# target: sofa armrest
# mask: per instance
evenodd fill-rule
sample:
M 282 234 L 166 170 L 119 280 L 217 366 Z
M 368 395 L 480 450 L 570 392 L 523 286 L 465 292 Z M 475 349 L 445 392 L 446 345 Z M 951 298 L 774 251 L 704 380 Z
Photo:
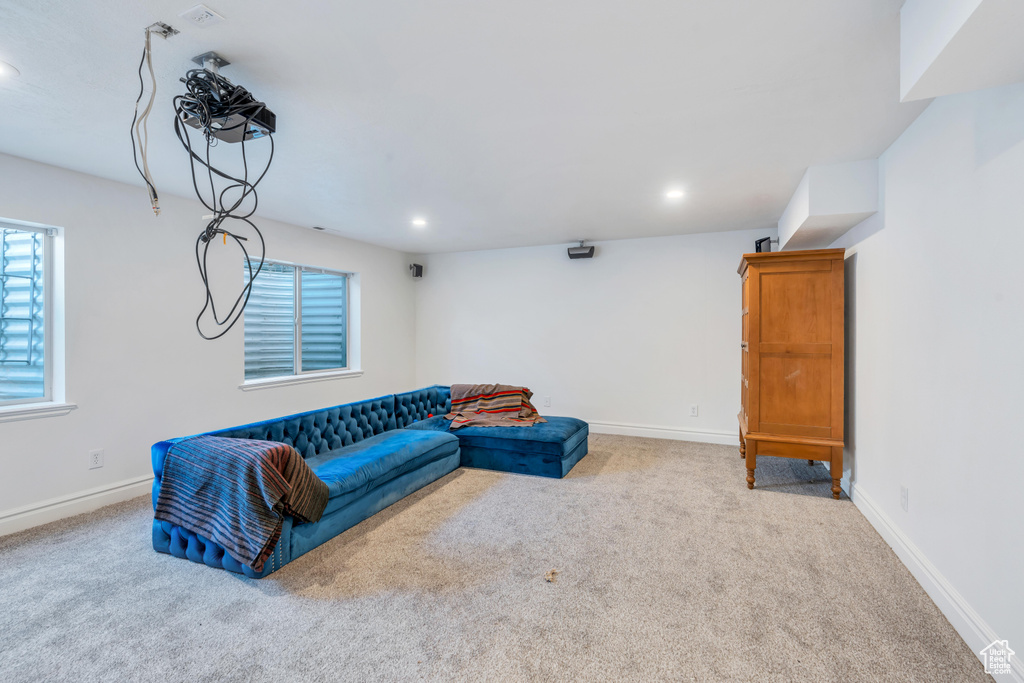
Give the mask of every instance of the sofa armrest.
M 155 443 L 151 448 L 151 458 L 154 476 L 154 480 L 152 492 L 152 502 L 155 509 L 159 494 L 163 471 L 163 468 L 167 453 L 173 445 L 183 440 L 181 437 Z

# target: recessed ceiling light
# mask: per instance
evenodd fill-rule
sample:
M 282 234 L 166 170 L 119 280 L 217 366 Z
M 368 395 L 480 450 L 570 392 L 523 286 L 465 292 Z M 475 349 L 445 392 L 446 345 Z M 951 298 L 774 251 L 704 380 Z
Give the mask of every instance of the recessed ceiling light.
M 412 226 L 419 228 L 427 227 L 428 222 L 425 218 L 421 217 L 414 217 L 411 221 Z
M 685 191 L 680 188 L 674 187 L 666 190 L 665 194 L 665 198 L 670 201 L 679 201 L 685 197 Z
M 6 62 L 0 61 L 0 78 L 11 78 L 16 77 L 20 75 L 20 71 L 12 65 Z

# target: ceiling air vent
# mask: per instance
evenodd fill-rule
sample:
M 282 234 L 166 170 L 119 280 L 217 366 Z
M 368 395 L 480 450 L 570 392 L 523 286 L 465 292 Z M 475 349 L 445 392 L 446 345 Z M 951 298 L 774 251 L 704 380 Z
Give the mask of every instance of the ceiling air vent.
M 200 4 L 180 14 L 179 16 L 202 28 L 217 24 L 224 21 L 224 17 L 202 4 Z

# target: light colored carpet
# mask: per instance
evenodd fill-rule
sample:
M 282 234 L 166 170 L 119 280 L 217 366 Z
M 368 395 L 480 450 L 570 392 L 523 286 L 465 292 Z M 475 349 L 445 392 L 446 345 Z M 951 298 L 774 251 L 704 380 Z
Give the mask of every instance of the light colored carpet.
M 326 681 L 418 680 L 513 681 L 984 681 L 983 667 L 900 562 L 848 499 L 831 500 L 827 471 L 800 461 L 762 458 L 756 490 L 746 490 L 744 465 L 733 447 L 594 434 L 590 453 L 563 481 L 461 468 L 262 580 L 254 581 L 152 551 L 149 500 L 142 498 L 0 539 L 0 676 L 6 681 Z M 543 578 L 550 569 L 560 570 L 553 583 Z

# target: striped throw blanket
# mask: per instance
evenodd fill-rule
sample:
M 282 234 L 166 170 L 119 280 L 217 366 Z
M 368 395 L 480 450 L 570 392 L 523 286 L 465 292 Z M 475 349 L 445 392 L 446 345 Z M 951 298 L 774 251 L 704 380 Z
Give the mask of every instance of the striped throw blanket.
M 284 515 L 291 515 L 302 521 L 313 522 L 320 520 L 328 500 L 328 486 L 316 476 L 303 459 L 290 445 L 274 442 L 206 436 L 200 436 L 181 441 L 170 448 L 166 456 L 155 514 L 156 519 L 172 523 L 210 539 L 224 548 L 233 558 L 259 572 L 277 544 L 281 533 Z
M 453 384 L 451 388 L 451 412 L 444 417 L 452 422 L 450 429 L 454 430 L 464 426 L 532 426 L 538 422 L 547 422 L 538 413 L 530 401 L 533 393 L 526 387 L 495 384 Z

